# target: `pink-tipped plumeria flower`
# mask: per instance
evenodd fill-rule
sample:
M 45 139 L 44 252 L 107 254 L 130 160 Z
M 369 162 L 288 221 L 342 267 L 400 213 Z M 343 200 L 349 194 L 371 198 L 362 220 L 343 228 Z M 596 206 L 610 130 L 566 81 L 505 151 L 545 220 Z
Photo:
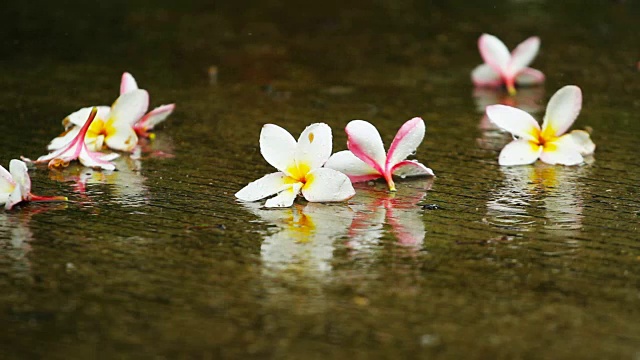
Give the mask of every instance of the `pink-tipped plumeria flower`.
M 86 133 L 85 140 L 89 150 L 98 151 L 105 145 L 110 149 L 129 152 L 133 151 L 139 140 L 133 127 L 143 116 L 148 108 L 149 98 L 146 90 L 137 89 L 130 91 L 119 96 L 111 107 L 104 106 L 90 107 L 83 108 L 71 114 L 62 121 L 67 131 L 60 136 L 52 140 L 48 146 L 48 150 L 58 150 L 68 145 L 70 141 L 76 137 L 85 123 L 93 108 L 97 109 L 97 113 Z
M 234 195 L 242 201 L 256 201 L 274 195 L 266 201 L 265 207 L 288 207 L 292 205 L 297 195 L 301 192 L 305 199 L 310 202 L 324 202 L 343 201 L 352 197 L 356 192 L 347 176 L 335 170 L 322 167 L 332 153 L 332 136 L 330 127 L 323 123 L 316 123 L 307 127 L 300 136 L 297 142 L 291 134 L 277 125 L 267 124 L 263 126 L 260 136 L 260 150 L 265 160 L 280 171 L 265 176 L 249 184 Z
M 94 107 L 90 112 L 82 127 L 78 131 L 75 137 L 70 140 L 67 144 L 47 155 L 39 157 L 34 163 L 47 163 L 50 168 L 62 167 L 66 166 L 72 161 L 77 159 L 85 166 L 93 168 L 100 168 L 106 170 L 114 170 L 115 166 L 110 160 L 116 159 L 119 155 L 114 153 L 106 154 L 89 150 L 86 139 L 93 125 L 97 121 L 98 108 Z
M 510 53 L 505 44 L 494 35 L 484 34 L 479 38 L 478 45 L 482 57 L 485 63 L 478 66 L 472 71 L 472 80 L 476 86 L 487 86 L 494 87 L 504 85 L 507 87 L 509 94 L 514 95 L 516 92 L 515 85 L 532 85 L 544 82 L 544 74 L 538 70 L 527 67 L 534 59 L 539 51 L 540 41 L 538 37 L 531 37 L 520 44 Z
M 390 191 L 396 191 L 393 174 L 403 178 L 409 176 L 435 176 L 432 170 L 415 160 L 405 160 L 408 156 L 413 155 L 425 136 L 425 124 L 421 118 L 416 117 L 403 124 L 397 133 L 389 149 L 388 155 L 385 151 L 381 137 L 376 127 L 364 120 L 352 120 L 345 128 L 348 138 L 347 146 L 350 149 L 333 154 L 324 166 L 346 174 L 354 182 L 368 181 L 382 177 L 387 181 Z
M 10 162 L 8 171 L 0 165 L 0 205 L 5 204 L 5 209 L 9 210 L 15 205 L 21 202 L 38 201 L 67 201 L 67 197 L 58 196 L 48 197 L 35 195 L 31 193 L 31 182 L 26 164 L 22 161 L 13 158 Z
M 162 105 L 155 108 L 138 120 L 133 127 L 138 136 L 145 137 L 151 137 L 150 131 L 158 124 L 164 121 L 175 109 L 175 104 L 168 104 L 166 105 Z M 120 93 L 121 95 L 138 89 L 137 83 L 134 77 L 129 72 L 124 72 L 121 79 Z
M 531 115 L 524 111 L 513 107 L 502 105 L 493 105 L 486 108 L 487 115 L 491 121 L 499 127 L 513 134 L 515 139 L 504 147 L 499 156 L 499 164 L 507 166 L 514 165 L 522 165 L 534 163 L 538 158 L 544 162 L 550 164 L 577 165 L 584 161 L 583 157 L 592 154 L 595 149 L 595 145 L 586 131 L 578 130 L 565 134 L 577 117 L 581 109 L 582 103 L 582 94 L 579 87 L 571 85 L 561 88 L 549 100 L 541 129 L 538 123 Z

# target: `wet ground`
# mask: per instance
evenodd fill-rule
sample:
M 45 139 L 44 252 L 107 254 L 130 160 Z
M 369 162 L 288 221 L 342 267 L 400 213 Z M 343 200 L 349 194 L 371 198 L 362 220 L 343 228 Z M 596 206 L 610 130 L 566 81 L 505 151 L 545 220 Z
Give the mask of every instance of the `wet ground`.
M 593 358 L 640 359 L 640 215 L 638 141 L 640 130 L 639 9 L 637 1 L 526 1 L 331 1 L 313 5 L 284 1 L 241 1 L 217 6 L 205 1 L 171 2 L 114 1 L 110 2 L 13 2 L 3 9 L 0 102 L 1 164 L 21 155 L 35 157 L 44 154 L 47 142 L 61 131 L 60 119 L 82 106 L 110 104 L 117 96 L 121 72 L 130 71 L 150 94 L 152 106 L 175 101 L 178 110 L 157 131 L 157 139 L 143 146 L 141 159 L 120 158 L 117 172 L 99 172 L 76 166 L 57 172 L 41 167 L 30 170 L 36 194 L 70 196 L 68 204 L 29 204 L 0 215 L 0 358 L 363 358 Z M 346 204 L 310 204 L 299 200 L 292 209 L 271 210 L 237 202 L 232 195 L 249 182 L 273 170 L 259 154 L 258 137 L 262 123 L 277 123 L 297 135 L 311 122 L 327 122 L 334 130 L 334 151 L 346 149 L 343 128 L 350 119 L 366 119 L 377 125 L 388 144 L 401 124 L 416 115 L 425 118 L 428 134 L 415 157 L 435 170 L 436 180 L 399 181 L 397 194 L 389 194 L 382 183 L 357 185 L 357 195 Z M 597 151 L 591 164 L 578 167 L 538 165 L 500 169 L 496 156 L 509 137 L 488 126 L 480 108 L 489 103 L 505 102 L 526 108 L 539 119 L 552 92 L 567 84 L 578 84 L 584 91 L 583 110 L 573 128 L 591 128 Z M 521 92 L 513 99 L 499 92 L 473 90 L 468 74 L 480 61 L 475 42 L 483 31 L 497 35 L 511 48 L 530 35 L 540 35 L 543 49 L 533 65 L 547 74 L 546 86 Z

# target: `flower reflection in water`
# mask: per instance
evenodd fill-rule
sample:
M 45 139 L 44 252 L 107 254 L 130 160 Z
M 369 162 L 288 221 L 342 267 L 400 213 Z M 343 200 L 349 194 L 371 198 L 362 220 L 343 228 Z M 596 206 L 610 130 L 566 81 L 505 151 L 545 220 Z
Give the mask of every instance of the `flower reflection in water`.
M 563 237 L 574 236 L 581 230 L 583 217 L 583 203 L 579 188 L 579 179 L 588 171 L 588 167 L 570 168 L 559 167 L 542 164 L 538 164 L 534 166 L 500 167 L 505 178 L 502 186 L 498 188 L 493 197 L 487 204 L 487 221 L 497 227 L 523 233 L 542 229 L 551 231 L 552 234 Z

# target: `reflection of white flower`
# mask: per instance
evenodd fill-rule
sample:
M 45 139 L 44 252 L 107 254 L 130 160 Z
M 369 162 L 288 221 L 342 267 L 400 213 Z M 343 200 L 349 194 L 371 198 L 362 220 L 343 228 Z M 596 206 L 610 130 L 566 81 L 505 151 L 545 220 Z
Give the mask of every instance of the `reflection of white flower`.
M 502 186 L 496 190 L 495 194 L 491 200 L 487 202 L 487 218 L 490 223 L 498 227 L 523 232 L 531 231 L 541 227 L 550 230 L 557 235 L 570 236 L 582 228 L 583 208 L 582 201 L 578 191 L 577 179 L 587 168 L 561 168 L 540 164 L 533 167 L 512 167 L 500 168 L 505 178 Z M 542 216 L 537 215 L 542 211 Z
M 320 274 L 331 270 L 331 259 L 333 258 L 334 242 L 339 239 L 347 236 L 349 225 L 353 216 L 353 211 L 347 206 L 341 205 L 309 203 L 305 205 L 295 204 L 290 208 L 274 210 L 262 209 L 259 204 L 246 202 L 242 204 L 253 213 L 260 217 L 262 221 L 275 225 L 277 229 L 273 234 L 266 236 L 261 246 L 261 256 L 266 266 L 276 269 L 294 269 L 311 274 Z

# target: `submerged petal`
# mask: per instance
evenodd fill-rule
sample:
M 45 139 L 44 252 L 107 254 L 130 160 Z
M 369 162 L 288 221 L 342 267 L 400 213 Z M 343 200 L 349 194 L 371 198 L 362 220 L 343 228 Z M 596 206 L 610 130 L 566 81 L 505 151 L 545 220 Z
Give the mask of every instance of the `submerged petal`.
M 508 49 L 504 43 L 495 36 L 487 34 L 483 34 L 478 41 L 478 45 L 482 59 L 496 71 L 501 73 L 505 71 L 510 60 L 511 56 Z
M 332 150 L 332 136 L 330 127 L 326 124 L 322 123 L 316 123 L 308 126 L 301 134 L 298 140 L 295 155 L 295 162 L 300 172 L 305 173 L 312 169 L 320 168 L 330 157 Z
M 124 72 L 121 77 L 120 94 L 123 94 L 138 89 L 138 86 L 136 81 L 133 76 L 129 73 L 128 72 Z
M 549 101 L 544 118 L 542 128 L 543 136 L 559 136 L 565 133 L 575 120 L 580 112 L 582 104 L 582 93 L 579 87 L 573 85 L 569 85 L 563 87 L 554 94 Z
M 540 44 L 540 40 L 537 36 L 533 36 L 524 41 L 517 46 L 512 52 L 510 61 L 508 67 L 510 74 L 514 75 L 518 73 L 525 68 L 533 61 L 537 54 L 539 50 Z
M 429 168 L 415 160 L 406 160 L 397 164 L 391 171 L 393 175 L 398 176 L 402 178 L 416 176 L 435 176 L 434 172 Z
M 503 129 L 522 139 L 537 141 L 540 129 L 539 125 L 533 117 L 528 113 L 522 110 L 509 106 L 497 104 L 486 107 L 486 112 L 491 122 Z
M 402 161 L 415 152 L 425 136 L 425 123 L 421 118 L 416 117 L 404 123 L 397 133 L 391 145 L 390 145 L 385 166 L 386 170 L 389 171 L 398 163 Z
M 546 143 L 540 156 L 540 160 L 548 164 L 557 164 L 568 165 L 568 166 L 581 164 L 584 160 L 572 137 L 568 134 L 564 136 L 562 136 L 551 142 Z
M 379 172 L 358 158 L 349 150 L 345 150 L 333 154 L 325 164 L 324 167 L 336 170 L 348 176 L 352 182 L 358 182 L 372 180 L 383 176 Z
M 286 172 L 288 168 L 295 165 L 294 155 L 296 150 L 297 142 L 290 133 L 281 127 L 273 124 L 265 124 L 262 128 L 260 135 L 260 150 L 262 155 L 267 162 L 278 170 Z M 291 175 L 289 172 L 287 175 Z
M 303 185 L 303 184 L 298 182 L 289 185 L 275 196 L 269 199 L 265 203 L 265 207 L 288 207 L 292 205 L 296 197 L 299 193 Z
M 526 86 L 540 84 L 544 82 L 545 78 L 544 74 L 540 71 L 532 68 L 525 68 L 517 75 L 515 80 L 517 85 Z
M 485 63 L 477 66 L 472 72 L 471 75 L 473 83 L 477 86 L 498 86 L 502 84 L 502 80 L 501 76 L 494 68 L 489 65 Z
M 335 170 L 327 168 L 319 168 L 310 172 L 307 176 L 307 182 L 302 188 L 302 192 L 306 200 L 312 202 L 325 202 L 344 201 L 354 196 L 355 191 L 348 177 L 344 174 Z
M 266 175 L 261 178 L 250 183 L 235 194 L 238 199 L 245 201 L 256 201 L 273 195 L 289 187 L 290 183 L 284 180 L 288 179 L 292 179 L 282 172 L 277 172 Z
M 533 163 L 539 158 L 543 147 L 527 140 L 514 140 L 503 148 L 499 156 L 499 164 L 503 166 L 525 165 Z
M 386 161 L 386 155 L 383 143 L 379 133 L 375 126 L 364 120 L 352 120 L 347 125 L 345 129 L 348 137 L 347 145 L 353 154 L 380 173 L 385 174 L 384 168 Z

